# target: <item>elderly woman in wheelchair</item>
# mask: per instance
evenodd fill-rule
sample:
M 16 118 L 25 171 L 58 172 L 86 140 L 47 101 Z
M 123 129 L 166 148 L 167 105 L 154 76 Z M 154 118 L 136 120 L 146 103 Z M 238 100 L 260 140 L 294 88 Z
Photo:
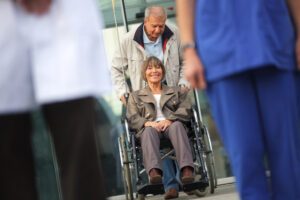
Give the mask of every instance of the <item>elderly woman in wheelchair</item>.
M 165 69 L 161 61 L 155 57 L 149 57 L 145 62 L 142 68 L 142 75 L 147 84 L 145 88 L 134 92 L 130 95 L 127 106 L 127 117 L 130 127 L 136 131 L 136 137 L 140 139 L 142 150 L 144 165 L 149 177 L 149 182 L 152 184 L 158 184 L 162 182 L 162 176 L 163 174 L 161 166 L 160 149 L 160 139 L 165 138 L 169 139 L 174 147 L 177 161 L 181 171 L 181 180 L 184 185 L 194 181 L 194 170 L 193 159 L 186 128 L 184 124 L 189 122 L 191 118 L 191 104 L 187 96 L 187 92 L 177 87 L 169 87 L 163 84 L 162 81 L 165 75 Z

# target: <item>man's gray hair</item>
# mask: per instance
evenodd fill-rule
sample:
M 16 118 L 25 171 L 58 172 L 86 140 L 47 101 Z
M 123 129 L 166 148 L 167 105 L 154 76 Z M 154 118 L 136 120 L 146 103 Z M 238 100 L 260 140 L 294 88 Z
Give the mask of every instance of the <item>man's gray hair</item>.
M 148 18 L 149 16 L 153 14 L 152 11 L 153 9 L 157 9 L 157 8 L 161 10 L 159 12 L 155 12 L 155 15 L 153 16 L 162 17 L 166 17 L 167 19 L 167 12 L 165 8 L 161 6 L 155 5 L 151 6 L 150 6 L 145 9 L 144 18 Z

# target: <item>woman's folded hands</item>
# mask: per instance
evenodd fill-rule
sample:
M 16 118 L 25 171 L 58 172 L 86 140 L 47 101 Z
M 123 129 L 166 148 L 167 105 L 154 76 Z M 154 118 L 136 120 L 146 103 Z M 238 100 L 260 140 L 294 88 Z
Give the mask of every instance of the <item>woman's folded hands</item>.
M 154 121 L 150 121 L 146 122 L 144 126 L 147 127 L 152 127 L 156 129 L 159 133 L 164 132 L 172 123 L 172 121 L 166 119 L 158 122 Z

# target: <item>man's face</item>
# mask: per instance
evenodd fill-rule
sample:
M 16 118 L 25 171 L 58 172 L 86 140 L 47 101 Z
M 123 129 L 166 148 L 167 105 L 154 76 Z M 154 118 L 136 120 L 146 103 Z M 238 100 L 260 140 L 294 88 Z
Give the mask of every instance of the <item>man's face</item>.
M 144 23 L 145 31 L 148 37 L 151 41 L 156 41 L 158 38 L 164 31 L 166 19 L 165 17 L 158 17 L 152 16 L 150 15 L 149 17 L 144 20 Z

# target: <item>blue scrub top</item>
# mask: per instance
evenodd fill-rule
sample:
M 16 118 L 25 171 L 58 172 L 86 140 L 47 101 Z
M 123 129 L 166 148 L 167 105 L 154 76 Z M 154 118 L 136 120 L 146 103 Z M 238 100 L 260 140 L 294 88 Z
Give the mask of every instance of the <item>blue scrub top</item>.
M 281 69 L 290 70 L 295 70 L 295 56 L 294 52 L 295 40 L 295 32 L 286 2 L 285 0 L 196 0 L 195 31 L 196 43 L 198 52 L 205 67 L 207 81 L 213 81 L 231 75 L 251 69 L 259 68 L 269 65 L 273 65 Z

